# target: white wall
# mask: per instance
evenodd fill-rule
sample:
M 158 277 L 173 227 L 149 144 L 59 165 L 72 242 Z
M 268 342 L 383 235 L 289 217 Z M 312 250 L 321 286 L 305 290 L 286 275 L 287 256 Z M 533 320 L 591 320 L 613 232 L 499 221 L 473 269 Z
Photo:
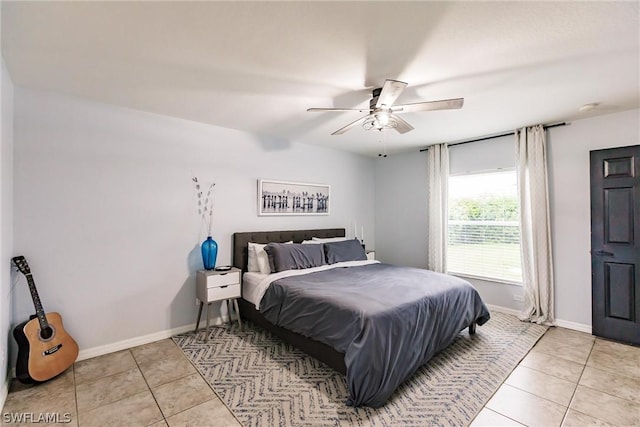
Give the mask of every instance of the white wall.
M 84 350 L 191 324 L 196 320 L 194 271 L 202 266 L 197 246 L 204 237 L 196 209 L 191 176 L 217 183 L 214 235 L 220 246 L 218 265 L 231 263 L 231 235 L 236 231 L 350 226 L 355 221 L 365 226 L 367 248 L 375 248 L 379 260 L 418 267 L 426 266 L 426 154 L 414 152 L 374 159 L 308 145 L 259 138 L 246 133 L 24 88 L 14 88 L 4 67 L 2 71 L 2 194 L 0 211 L 3 259 L 19 253 L 28 256 L 46 311 L 61 311 L 67 328 Z M 550 175 L 557 318 L 580 325 L 590 325 L 589 194 L 589 150 L 639 143 L 638 110 L 572 122 L 570 126 L 549 130 Z M 328 216 L 300 217 L 257 217 L 256 180 L 263 178 L 332 184 L 332 213 Z M 11 322 L 23 321 L 34 309 L 23 279 L 11 292 L 9 266 L 1 267 L 2 321 L 7 323 L 8 307 L 15 307 Z M 508 307 L 518 307 L 511 297 L 520 287 L 474 282 L 488 303 Z M 486 159 L 496 159 L 495 146 L 486 145 Z M 3 322 L 4 346 L 10 328 Z M 11 215 L 15 218 L 11 250 Z
M 348 227 L 355 221 L 364 225 L 366 234 L 374 238 L 374 160 L 363 156 L 302 144 L 260 138 L 241 132 L 19 87 L 15 91 L 15 252 L 27 255 L 46 311 L 61 311 L 67 328 L 84 350 L 195 323 L 195 271 L 202 267 L 198 244 L 205 238 L 197 212 L 193 176 L 204 182 L 215 181 L 214 237 L 219 243 L 218 265 L 231 264 L 231 233 L 239 231 L 338 227 Z M 331 184 L 331 214 L 327 216 L 257 217 L 257 182 L 259 178 Z M 14 293 L 15 321 L 25 318 L 34 309 L 25 285 L 21 282 Z
M 556 314 L 560 325 L 590 330 L 591 319 L 590 233 L 589 150 L 640 144 L 640 121 L 639 110 L 631 111 L 574 121 L 569 126 L 553 128 L 548 131 L 550 200 L 554 259 Z M 423 156 L 416 151 L 380 160 L 376 163 L 376 250 L 383 260 L 405 265 L 426 266 L 427 239 L 425 206 L 426 196 L 426 163 Z M 452 174 L 470 170 L 487 170 L 498 167 L 506 167 L 507 153 L 512 152 L 512 136 L 452 147 L 450 153 Z M 512 296 L 523 294 L 520 286 L 471 280 L 487 303 L 505 308 L 520 310 L 521 303 L 514 301 Z M 415 201 L 416 215 L 406 214 L 412 204 L 406 204 L 405 210 L 399 210 L 395 202 L 400 199 L 406 203 L 411 203 L 408 195 L 399 195 L 391 191 L 379 191 L 383 189 L 408 192 Z M 425 260 L 419 265 L 419 259 Z
M 11 328 L 12 307 L 10 297 L 12 282 L 10 259 L 12 255 L 13 233 L 13 105 L 14 87 L 9 74 L 2 58 L 0 74 L 0 168 L 0 273 L 0 409 L 3 405 L 7 394 L 9 360 L 16 356 L 10 352 Z

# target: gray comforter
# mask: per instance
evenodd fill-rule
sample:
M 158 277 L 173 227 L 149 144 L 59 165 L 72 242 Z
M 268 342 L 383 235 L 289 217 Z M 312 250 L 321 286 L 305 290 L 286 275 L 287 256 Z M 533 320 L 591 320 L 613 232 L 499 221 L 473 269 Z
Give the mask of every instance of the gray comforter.
M 349 394 L 348 405 L 378 407 L 384 404 L 397 387 L 435 354 L 449 345 L 462 330 L 474 322 L 482 326 L 489 318 L 489 312 L 474 287 L 463 279 L 426 270 L 382 264 L 371 264 L 363 266 L 334 269 L 279 279 L 271 283 L 260 304 L 260 310 L 270 322 L 329 345 L 345 355 Z

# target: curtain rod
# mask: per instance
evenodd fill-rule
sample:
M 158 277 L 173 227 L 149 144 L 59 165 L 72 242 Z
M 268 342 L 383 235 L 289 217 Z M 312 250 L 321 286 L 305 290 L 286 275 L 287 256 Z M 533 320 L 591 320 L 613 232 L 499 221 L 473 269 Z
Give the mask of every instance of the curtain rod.
M 464 141 L 447 144 L 449 147 L 459 145 L 487 140 L 506 136 L 513 135 L 515 131 L 506 132 L 499 134 L 488 136 L 478 138 Z M 547 125 L 543 125 L 544 130 L 551 128 L 563 126 L 569 124 L 565 122 L 561 122 L 559 123 Z M 428 150 L 428 148 L 419 149 L 421 153 Z

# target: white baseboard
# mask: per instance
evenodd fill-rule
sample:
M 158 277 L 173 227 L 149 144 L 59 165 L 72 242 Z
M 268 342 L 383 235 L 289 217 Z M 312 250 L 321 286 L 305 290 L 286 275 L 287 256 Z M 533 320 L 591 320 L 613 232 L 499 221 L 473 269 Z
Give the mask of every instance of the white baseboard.
M 592 326 L 590 325 L 581 324 L 573 322 L 560 319 L 556 319 L 556 323 L 558 327 L 562 327 L 568 329 L 576 330 L 577 331 L 586 333 L 591 335 L 592 333 Z
M 146 335 L 132 338 L 104 345 L 80 350 L 76 361 L 79 361 L 142 345 L 168 338 L 178 334 L 190 331 L 195 329 L 195 323 Z M 9 385 L 15 376 L 15 366 L 7 376 L 5 384 L 0 384 L 0 410 L 3 406 L 9 389 Z M 229 320 L 228 317 L 219 317 L 210 319 L 210 325 L 219 325 Z
M 195 329 L 195 323 L 179 327 L 150 334 L 132 338 L 113 343 L 91 348 L 81 349 L 76 361 L 79 361 L 111 353 L 122 350 L 157 341 L 182 333 Z M 5 384 L 0 385 L 0 409 L 3 408 L 11 381 L 15 378 L 15 366 L 8 375 Z M 210 324 L 215 325 L 223 324 L 223 319 L 220 317 L 210 319 Z
M 568 321 L 560 319 L 556 319 L 556 326 L 560 327 L 586 333 L 588 334 L 592 334 L 592 329 L 591 325 L 580 324 L 575 322 Z M 516 316 L 520 314 L 519 310 L 488 304 L 486 304 L 487 308 L 491 311 L 495 311 Z
M 0 413 L 4 407 L 8 393 L 10 385 L 11 382 L 14 376 L 12 372 L 7 375 L 3 384 L 0 384 Z
M 516 316 L 520 314 L 519 310 L 504 307 L 488 304 L 486 304 L 487 308 L 491 311 L 495 311 Z
M 107 354 L 145 344 L 161 340 L 182 333 L 195 329 L 195 323 L 193 324 L 187 325 L 142 336 L 132 338 L 105 345 L 80 350 L 77 361 L 83 360 Z M 220 317 L 210 319 L 210 325 L 219 325 L 223 323 L 224 319 Z
M 104 345 L 80 350 L 77 361 L 83 360 L 146 344 L 168 338 L 178 334 L 195 329 L 195 323 L 142 336 L 132 338 Z M 559 327 L 570 329 L 591 334 L 591 326 L 557 319 L 556 322 Z M 11 380 L 15 377 L 15 367 L 7 377 L 5 383 L 0 385 L 0 408 L 2 408 L 5 402 Z M 518 316 L 519 311 L 514 309 L 493 305 L 487 304 L 489 310 L 508 314 Z M 211 325 L 219 325 L 229 320 L 228 318 L 218 317 L 211 319 Z

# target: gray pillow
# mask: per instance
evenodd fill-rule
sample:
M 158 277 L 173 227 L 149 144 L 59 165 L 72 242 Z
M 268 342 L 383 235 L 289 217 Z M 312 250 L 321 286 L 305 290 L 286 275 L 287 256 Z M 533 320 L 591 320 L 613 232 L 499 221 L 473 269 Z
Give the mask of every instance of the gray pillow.
M 322 244 L 292 244 L 270 243 L 263 249 L 267 252 L 272 273 L 273 272 L 279 272 L 287 270 L 308 268 L 320 266 L 325 264 L 324 255 Z
M 349 261 L 366 260 L 367 258 L 365 251 L 360 242 L 356 239 L 352 239 L 339 242 L 324 243 L 324 248 L 327 264 L 333 264 L 338 262 Z

